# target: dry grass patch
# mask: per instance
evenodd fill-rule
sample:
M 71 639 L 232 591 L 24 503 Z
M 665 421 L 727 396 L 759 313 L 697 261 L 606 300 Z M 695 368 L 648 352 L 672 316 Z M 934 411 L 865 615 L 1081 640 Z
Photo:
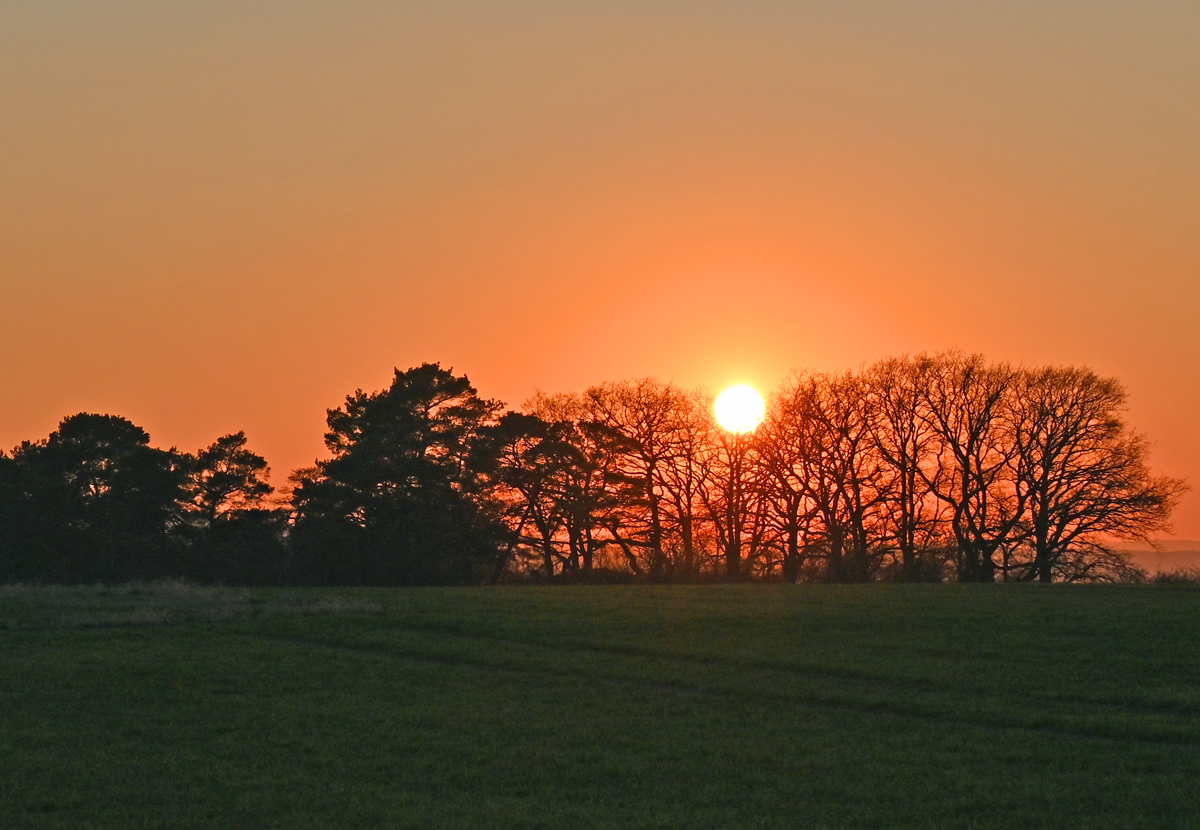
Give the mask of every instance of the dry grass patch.
M 381 602 L 351 592 L 236 588 L 197 585 L 179 581 L 155 581 L 113 585 L 67 586 L 0 585 L 0 630 L 37 630 L 228 622 L 283 615 L 345 615 L 382 614 L 385 609 Z

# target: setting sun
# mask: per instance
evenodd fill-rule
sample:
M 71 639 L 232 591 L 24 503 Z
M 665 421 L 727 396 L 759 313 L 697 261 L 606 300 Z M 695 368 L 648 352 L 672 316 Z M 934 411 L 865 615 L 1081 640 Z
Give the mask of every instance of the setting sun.
M 763 419 L 765 414 L 765 403 L 761 395 L 751 387 L 744 385 L 737 385 L 727 389 L 715 400 L 714 409 L 717 420 L 721 427 L 730 432 L 739 434 L 753 431 Z

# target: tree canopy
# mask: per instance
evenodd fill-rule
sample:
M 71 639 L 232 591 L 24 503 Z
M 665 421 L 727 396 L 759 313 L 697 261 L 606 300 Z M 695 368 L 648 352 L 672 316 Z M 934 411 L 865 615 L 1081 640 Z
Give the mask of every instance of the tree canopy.
M 396 372 L 390 388 L 374 393 L 355 391 L 340 408 L 328 410 L 325 443 L 332 457 L 296 474 L 293 493 L 294 525 L 292 532 L 300 579 L 313 582 L 391 585 L 468 583 L 479 581 L 494 559 L 502 529 L 484 507 L 485 467 L 474 452 L 484 428 L 492 424 L 501 405 L 481 398 L 465 376 L 458 376 L 434 363 Z
M 1186 483 L 1151 471 L 1148 442 L 1125 422 L 1126 393 L 1120 382 L 1080 367 L 1019 367 L 952 352 L 891 358 L 849 373 L 796 372 L 771 395 L 765 419 L 754 432 L 732 434 L 717 426 L 708 396 L 650 378 L 600 384 L 577 393 L 536 394 L 517 412 L 480 396 L 468 378 L 432 362 L 394 373 L 390 386 L 375 392 L 357 390 L 327 414 L 326 457 L 293 474 L 289 491 L 275 495 L 265 458 L 251 450 L 244 432 L 225 434 L 193 454 L 152 447 L 146 430 L 119 416 L 82 413 L 68 417 L 46 438 L 0 454 L 0 578 L 10 581 L 111 581 L 169 576 L 238 584 L 423 585 L 515 581 L 639 580 L 1022 581 L 1129 580 L 1139 573 L 1113 543 L 1163 533 Z

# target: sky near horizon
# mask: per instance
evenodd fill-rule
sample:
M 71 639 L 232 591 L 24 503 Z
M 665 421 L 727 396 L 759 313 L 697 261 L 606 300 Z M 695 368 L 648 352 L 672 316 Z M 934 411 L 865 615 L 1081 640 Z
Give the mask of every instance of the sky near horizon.
M 1200 8 L 1195 2 L 471 2 L 216 2 L 39 0 L 5 7 L 0 38 L 0 447 L 46 436 L 64 415 L 85 410 L 124 415 L 148 430 L 157 445 L 193 450 L 240 428 L 272 465 L 276 485 L 321 454 L 324 413 L 356 388 L 382 389 L 394 370 L 434 360 L 468 375 L 483 394 L 517 406 L 537 388 L 552 392 L 647 375 L 715 391 L 741 381 L 768 392 L 794 369 L 846 370 L 890 355 L 955 348 L 1024 364 L 1084 364 L 1127 385 L 1130 421 L 1153 441 L 1155 469 L 1200 484 Z M 1200 493 L 1187 494 L 1175 519 L 1177 537 L 1200 539 Z

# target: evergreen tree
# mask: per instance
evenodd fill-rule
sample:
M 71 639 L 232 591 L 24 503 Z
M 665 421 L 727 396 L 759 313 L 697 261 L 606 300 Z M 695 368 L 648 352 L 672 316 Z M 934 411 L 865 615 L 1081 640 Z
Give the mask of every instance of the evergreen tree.
M 295 523 L 292 534 L 298 579 L 312 583 L 402 585 L 474 583 L 486 579 L 496 556 L 503 531 L 482 506 L 488 478 L 474 448 L 484 427 L 493 422 L 500 404 L 480 398 L 469 380 L 433 363 L 396 373 L 390 388 L 374 393 L 354 392 L 340 408 L 328 411 L 326 443 L 332 457 L 295 474 L 293 496 Z
M 6 553 L 4 572 L 6 579 L 52 582 L 118 581 L 167 575 L 173 570 L 183 507 L 187 460 L 176 452 L 151 448 L 146 431 L 119 416 L 82 413 L 67 417 L 45 441 L 22 443 L 0 470 L 5 507 L 0 513 L 0 550 Z

